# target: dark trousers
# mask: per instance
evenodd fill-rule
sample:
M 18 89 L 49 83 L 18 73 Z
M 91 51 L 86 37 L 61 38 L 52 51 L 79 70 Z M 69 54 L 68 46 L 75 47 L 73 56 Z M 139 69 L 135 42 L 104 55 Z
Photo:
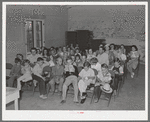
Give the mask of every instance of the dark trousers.
M 121 76 L 119 75 L 115 75 L 114 84 L 112 85 L 113 89 L 113 90 L 117 90 L 118 89 L 119 81 L 121 80 Z
M 33 81 L 34 80 L 35 80 L 39 82 L 39 87 L 40 95 L 45 95 L 46 93 L 46 84 L 44 80 L 40 77 L 36 75 L 32 74 Z
M 96 86 L 94 90 L 94 91 L 95 98 L 98 98 L 99 100 L 101 90 L 100 87 L 101 86 Z

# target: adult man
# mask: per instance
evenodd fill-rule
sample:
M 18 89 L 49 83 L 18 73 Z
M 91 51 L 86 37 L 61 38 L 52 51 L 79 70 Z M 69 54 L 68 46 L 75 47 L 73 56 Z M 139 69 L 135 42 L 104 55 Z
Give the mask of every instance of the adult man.
M 31 48 L 31 51 L 30 49 L 31 54 L 28 56 L 27 57 L 27 58 L 30 62 L 32 68 L 33 67 L 37 61 L 37 60 L 39 56 L 38 54 L 37 56 L 37 52 L 36 48 Z
M 97 56 L 98 62 L 101 64 L 106 63 L 108 66 L 109 64 L 108 54 L 105 52 L 104 53 L 104 48 L 103 47 L 99 47 L 99 50 L 101 50 L 102 53 Z M 102 49 L 100 49 L 100 48 L 101 48 Z
M 77 86 L 78 79 L 77 81 L 78 72 L 77 67 L 72 64 L 73 62 L 71 58 L 67 58 L 67 64 L 65 66 L 65 78 L 66 78 L 64 83 L 63 86 L 62 101 L 61 102 L 62 104 L 66 102 L 66 94 L 68 86 L 72 83 L 74 88 L 74 102 L 77 103 L 78 103 L 78 84 Z
M 40 94 L 40 98 L 45 99 L 47 98 L 46 93 L 45 84 L 46 86 L 45 82 L 45 78 L 41 75 L 43 75 L 43 58 L 39 57 L 37 60 L 37 62 L 32 71 L 33 72 L 32 77 L 33 79 L 39 82 L 39 88 Z

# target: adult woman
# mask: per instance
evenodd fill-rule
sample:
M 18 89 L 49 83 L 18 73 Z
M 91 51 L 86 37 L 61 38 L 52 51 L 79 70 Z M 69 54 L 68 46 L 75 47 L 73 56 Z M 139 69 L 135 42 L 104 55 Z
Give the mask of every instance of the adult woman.
M 61 57 L 63 57 L 63 54 L 62 47 L 58 47 L 60 48 L 58 49 L 57 54 Z
M 41 56 L 42 58 L 41 51 L 38 47 L 37 50 L 37 54 L 40 58 Z
M 95 57 L 93 54 L 93 50 L 91 49 L 89 49 L 89 52 L 87 56 L 87 60 L 89 61 L 94 57 Z
M 46 48 L 43 50 L 42 57 L 46 57 L 48 61 L 48 50 Z
M 115 57 L 113 52 L 109 50 L 111 49 L 110 48 L 108 44 L 106 45 L 105 46 L 105 53 L 109 54 L 108 55 L 109 63 L 109 65 L 113 65 L 114 63 L 114 61 Z
M 132 45 L 131 49 L 132 49 L 129 55 L 131 59 L 131 60 L 128 61 L 127 66 L 128 71 L 131 73 L 131 78 L 135 77 L 134 76 L 134 74 L 133 69 L 137 69 L 136 68 L 138 64 L 138 60 L 139 56 L 138 49 L 135 45 Z
M 118 52 L 118 57 L 117 57 L 120 61 L 121 65 L 125 65 L 124 64 L 126 60 L 127 59 L 125 54 L 123 52 L 121 48 L 122 47 L 119 47 Z
M 126 50 L 123 44 L 120 45 L 122 53 L 125 54 L 126 54 Z

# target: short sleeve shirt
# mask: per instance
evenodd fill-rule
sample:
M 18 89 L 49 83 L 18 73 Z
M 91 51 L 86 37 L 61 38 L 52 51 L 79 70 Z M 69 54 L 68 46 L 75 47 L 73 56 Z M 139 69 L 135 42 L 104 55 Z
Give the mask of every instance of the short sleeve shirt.
M 28 56 L 27 59 L 31 62 L 29 63 L 33 63 L 37 62 L 37 58 L 40 56 L 38 55 L 37 54 L 33 56 L 32 54 Z
M 79 74 L 79 76 L 83 78 L 84 77 L 94 77 L 95 75 L 94 71 L 90 68 L 89 67 L 88 71 L 85 71 L 83 68 Z

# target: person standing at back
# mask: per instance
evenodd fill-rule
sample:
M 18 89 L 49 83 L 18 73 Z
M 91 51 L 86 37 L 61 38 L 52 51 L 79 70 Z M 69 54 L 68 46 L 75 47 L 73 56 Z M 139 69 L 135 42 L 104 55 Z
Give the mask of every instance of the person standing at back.
M 99 47 L 99 49 L 101 53 L 102 54 L 98 54 L 97 58 L 99 63 L 102 64 L 106 63 L 108 66 L 109 64 L 108 52 L 107 54 L 105 48 L 101 47 Z

